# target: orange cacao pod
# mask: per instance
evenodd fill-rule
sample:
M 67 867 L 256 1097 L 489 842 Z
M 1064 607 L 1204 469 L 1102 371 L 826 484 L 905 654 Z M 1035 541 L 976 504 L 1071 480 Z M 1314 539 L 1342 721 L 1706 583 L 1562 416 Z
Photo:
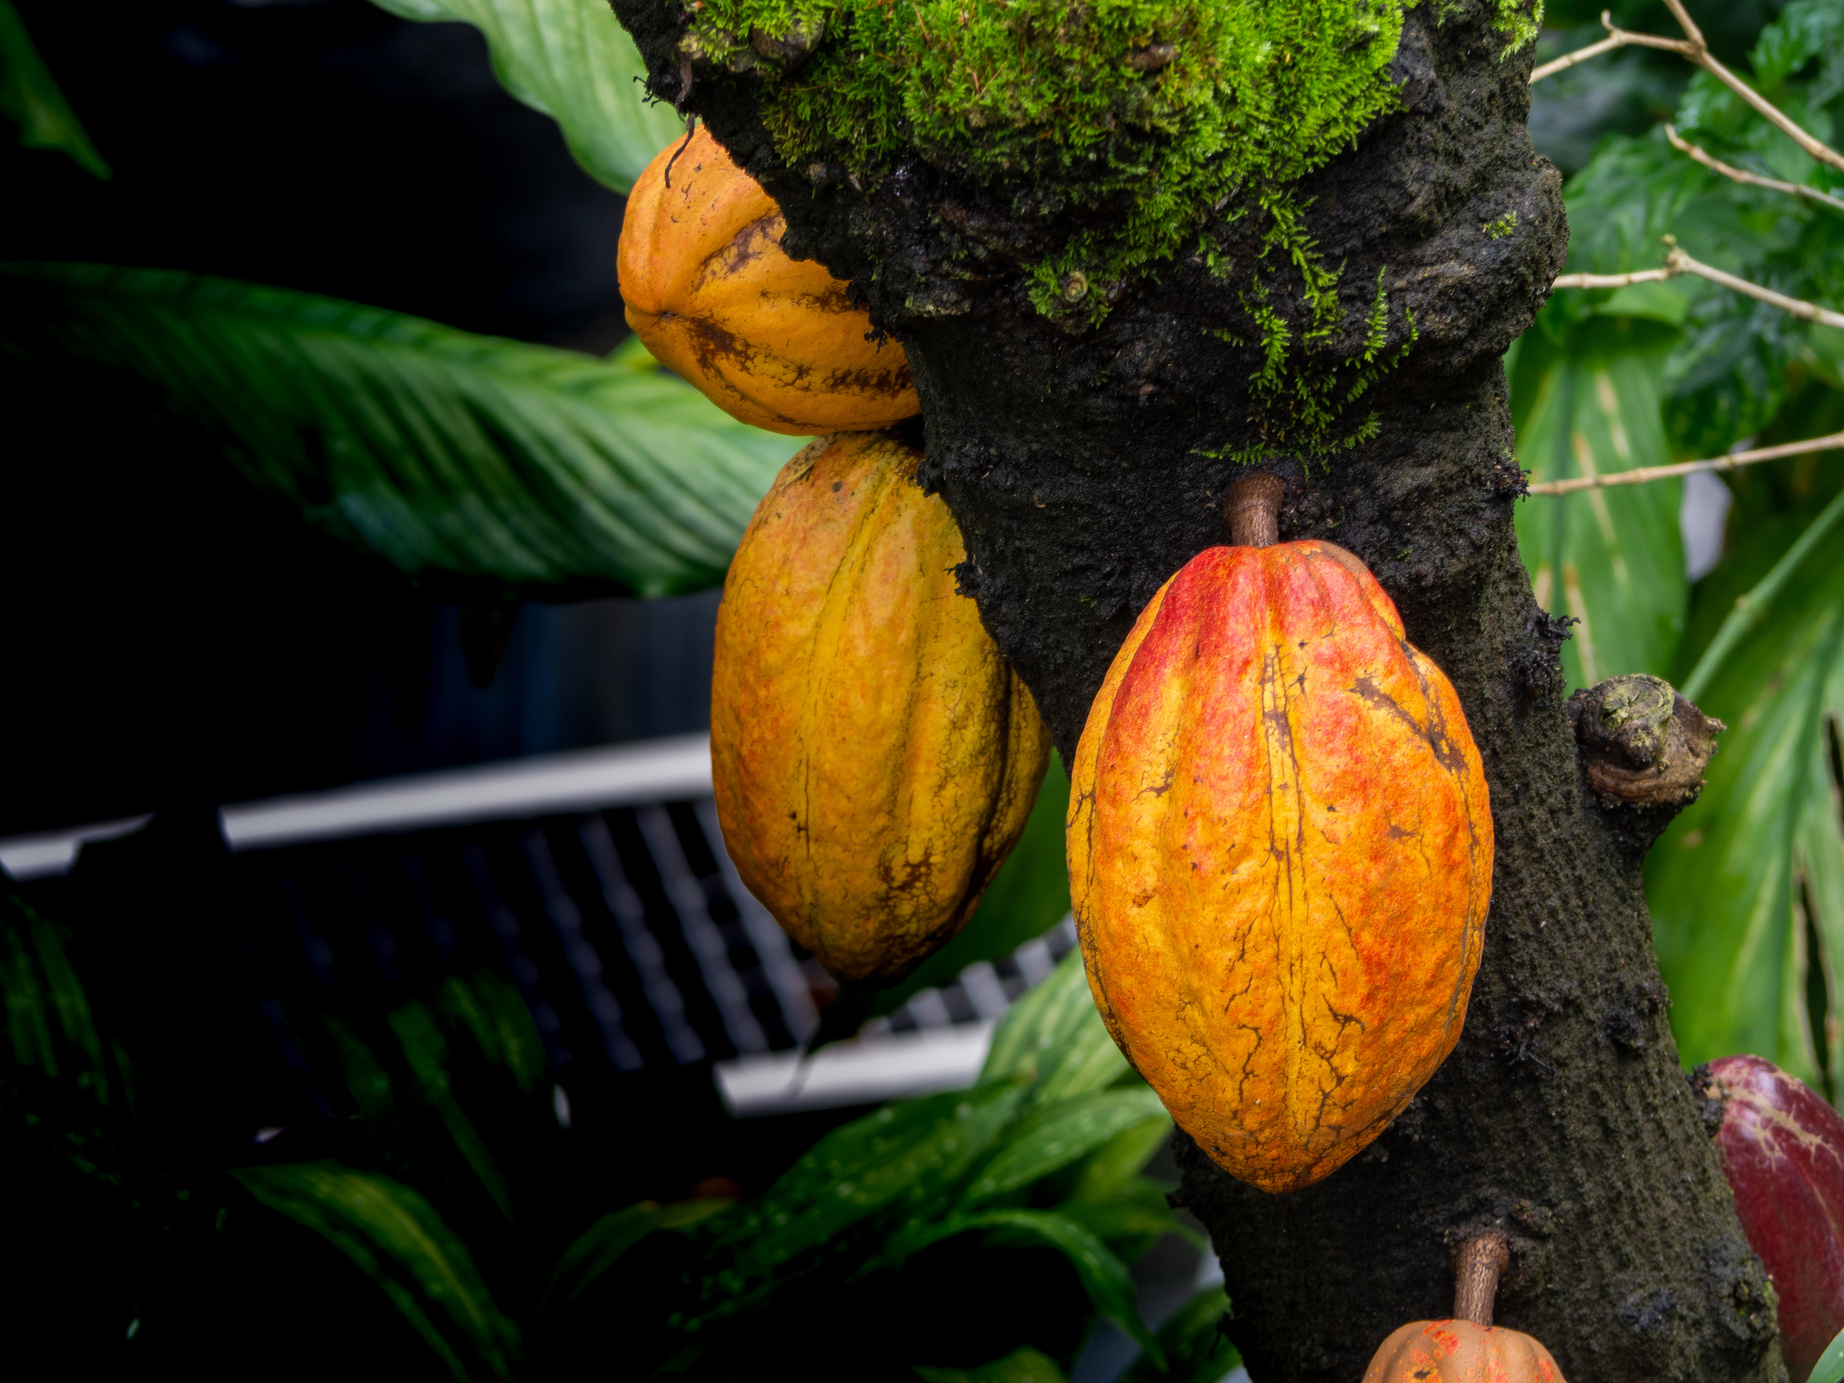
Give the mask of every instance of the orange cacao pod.
M 1501 1327 L 1481 1326 L 1463 1319 L 1408 1323 L 1392 1333 L 1372 1358 L 1362 1383 L 1565 1383 L 1562 1373 L 1545 1347 L 1529 1335 Z
M 681 140 L 659 153 L 629 193 L 618 250 L 618 273 L 627 321 L 652 354 L 738 420 L 775 432 L 797 435 L 883 428 L 921 412 L 906 357 L 897 342 L 871 343 L 869 316 L 847 299 L 847 286 L 818 263 L 792 260 L 779 248 L 786 221 L 768 195 L 701 126 L 681 153 Z
M 718 617 L 712 704 L 713 787 L 725 840 L 745 884 L 792 936 L 840 980 L 871 984 L 894 982 L 958 932 L 1022 832 L 1047 764 L 1049 737 L 1029 693 L 986 633 L 973 601 L 957 593 L 953 568 L 965 558 L 958 529 L 944 502 L 913 483 L 919 453 L 888 434 L 848 434 L 817 439 L 788 463 L 757 511 L 730 566 Z
M 1165 584 L 1138 618 L 1093 703 L 1075 758 L 1067 839 L 1071 889 L 1093 996 L 1115 1040 L 1199 1147 L 1233 1175 L 1269 1191 L 1293 1190 L 1324 1177 L 1367 1145 L 1410 1100 L 1457 1042 L 1479 958 L 1491 883 L 1493 832 L 1481 762 L 1454 691 L 1440 670 L 1408 643 L 1394 604 L 1354 554 L 1310 540 L 1267 547 L 1216 547 L 1201 553 Z

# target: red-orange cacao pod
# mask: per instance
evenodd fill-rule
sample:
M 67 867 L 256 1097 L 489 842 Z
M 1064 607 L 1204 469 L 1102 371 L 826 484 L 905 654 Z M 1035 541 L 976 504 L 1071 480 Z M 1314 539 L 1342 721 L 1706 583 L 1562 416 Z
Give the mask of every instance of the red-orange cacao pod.
M 1393 603 L 1356 556 L 1325 542 L 1207 549 L 1164 585 L 1139 617 L 1095 697 L 1075 759 L 1067 841 L 1072 893 L 1093 996 L 1116 1041 L 1201 1149 L 1232 1174 L 1268 1191 L 1292 1190 L 1323 1178 L 1367 1145 L 1406 1105 L 1458 1041 L 1481 948 L 1491 885 L 1493 830 L 1482 766 L 1456 695 L 1440 669 L 1408 643 Z
M 1365 1373 L 1363 1383 L 1566 1383 L 1549 1350 L 1531 1336 L 1513 1330 L 1455 1319 L 1411 1323 L 1396 1330 L 1377 1351 Z
M 792 260 L 779 246 L 786 224 L 776 203 L 701 126 L 695 135 L 662 151 L 636 181 L 628 197 L 618 252 L 619 279 L 628 323 L 652 354 L 735 418 L 770 431 L 798 435 L 884 428 L 920 412 L 904 349 L 892 339 L 874 344 L 868 314 L 847 299 L 847 286 L 816 262 Z

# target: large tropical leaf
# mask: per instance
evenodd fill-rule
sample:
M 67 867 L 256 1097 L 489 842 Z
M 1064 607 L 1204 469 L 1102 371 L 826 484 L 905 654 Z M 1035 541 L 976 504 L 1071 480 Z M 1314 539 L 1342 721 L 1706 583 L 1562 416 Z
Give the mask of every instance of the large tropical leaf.
M 998 1360 L 969 1368 L 957 1369 L 915 1366 L 913 1371 L 927 1383 L 1065 1383 L 1065 1377 L 1054 1361 L 1036 1349 L 1025 1346 Z
M 1157 1335 L 1166 1357 L 1164 1368 L 1144 1355 L 1125 1374 L 1122 1383 L 1218 1383 L 1242 1361 L 1237 1350 L 1222 1333 L 1222 1326 L 1229 1317 L 1229 1303 L 1220 1285 L 1201 1290 L 1162 1325 Z
M 389 1178 L 326 1162 L 286 1164 L 238 1169 L 231 1173 L 256 1200 L 326 1238 L 375 1282 L 457 1379 L 510 1378 L 519 1353 L 519 1331 L 494 1305 L 464 1245 L 419 1193 Z
M 182 273 L 80 265 L 0 264 L 0 358 L 38 367 L 103 366 L 151 381 L 176 409 L 211 428 L 244 476 L 299 509 L 315 525 L 412 573 L 487 578 L 525 589 L 573 585 L 663 595 L 719 583 L 743 527 L 791 448 L 788 440 L 735 423 L 684 382 L 659 371 L 445 328 L 420 319 L 311 295 Z
M 649 103 L 640 82 L 645 73 L 641 57 L 605 0 L 372 0 L 382 8 L 403 18 L 421 21 L 463 20 L 479 28 L 487 39 L 498 81 L 517 99 L 558 121 L 572 154 L 590 174 L 615 191 L 625 193 L 651 158 L 675 136 L 683 137 L 685 125 L 668 106 Z
M 1037 1110 L 1008 1133 L 962 1198 L 968 1206 L 1010 1193 L 1084 1157 L 1130 1129 L 1165 1125 L 1165 1111 L 1157 1096 L 1149 1087 L 1139 1085 L 1122 1089 L 1100 1091 Z
M 107 181 L 112 173 L 91 140 L 40 56 L 11 0 L 0 0 L 0 111 L 19 127 L 19 140 L 24 147 L 63 151 L 92 175 Z
M 1518 541 L 1540 606 L 1580 620 L 1562 653 L 1570 686 L 1590 685 L 1616 673 L 1669 673 L 1688 599 L 1678 518 L 1682 482 L 1673 480 L 1645 485 L 1590 489 L 1562 496 L 1534 495 L 1520 504 L 1517 516 Z M 1519 462 L 1539 481 L 1628 470 L 1670 461 L 1660 418 L 1658 383 L 1663 362 L 1660 336 L 1649 321 L 1623 315 L 1571 325 L 1561 346 L 1533 331 L 1520 346 L 1517 368 Z
M 1094 1007 L 1079 949 L 1071 951 L 1046 979 L 1011 1008 L 995 1032 L 981 1076 L 983 1082 L 1023 1077 L 1033 1078 L 1032 1103 L 1039 1108 L 1109 1087 L 1130 1073 L 1130 1067 L 1113 1042 Z
M 1690 1063 L 1744 1051 L 1767 1057 L 1814 1085 L 1823 1084 L 1818 1043 L 1826 1043 L 1829 1071 L 1844 1070 L 1836 1013 L 1837 968 L 1844 955 L 1844 673 L 1844 542 L 1816 544 L 1752 630 L 1730 649 L 1696 698 L 1702 709 L 1728 723 L 1701 798 L 1685 811 L 1650 854 L 1645 872 L 1660 961 L 1673 998 L 1672 1020 L 1681 1054 Z M 1809 510 L 1753 526 L 1707 591 L 1704 607 L 1726 612 L 1785 551 L 1813 516 Z
M 994 1231 L 997 1243 L 1037 1242 L 1057 1249 L 1074 1268 L 1094 1307 L 1136 1340 L 1156 1364 L 1164 1366 L 1163 1350 L 1155 1337 L 1147 1330 L 1138 1312 L 1136 1288 L 1125 1264 L 1102 1241 L 1073 1220 L 1052 1210 L 1004 1209 L 952 1216 L 938 1222 L 912 1225 L 891 1239 L 885 1253 L 897 1263 L 929 1246 L 974 1230 Z

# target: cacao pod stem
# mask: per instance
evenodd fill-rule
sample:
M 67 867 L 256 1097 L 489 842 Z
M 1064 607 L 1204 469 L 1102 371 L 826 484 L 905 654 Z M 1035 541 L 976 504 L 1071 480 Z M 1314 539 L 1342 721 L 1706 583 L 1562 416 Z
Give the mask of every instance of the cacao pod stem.
M 1270 474 L 1258 473 L 1244 477 L 1231 488 L 1224 510 L 1233 545 L 1260 548 L 1275 545 L 1278 541 L 1278 512 L 1285 488 L 1281 478 Z
M 1507 1240 L 1502 1234 L 1487 1233 L 1467 1238 L 1461 1245 L 1457 1256 L 1454 1317 L 1469 1321 L 1483 1328 L 1492 1326 L 1496 1290 L 1500 1276 L 1509 1265 L 1510 1257 Z

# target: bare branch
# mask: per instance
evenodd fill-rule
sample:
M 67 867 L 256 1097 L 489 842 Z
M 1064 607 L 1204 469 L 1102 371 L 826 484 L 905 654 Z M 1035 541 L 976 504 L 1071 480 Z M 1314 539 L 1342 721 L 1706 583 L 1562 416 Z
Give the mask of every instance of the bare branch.
M 1781 309 L 1800 319 L 1828 326 L 1844 328 L 1844 315 L 1810 302 L 1793 298 L 1749 282 L 1696 260 L 1676 246 L 1675 236 L 1663 237 L 1668 248 L 1665 268 L 1610 275 L 1584 273 L 1558 276 L 1551 288 L 1603 289 L 1620 288 L 1639 283 L 1664 281 L 1683 274 L 1691 274 Z
M 1529 79 L 1531 85 L 1597 56 L 1627 46 L 1627 39 L 1623 33 L 1617 31 L 1609 37 L 1534 68 Z
M 1592 488 L 1640 484 L 1702 472 L 1722 472 L 1781 458 L 1829 450 L 1844 449 L 1844 431 L 1823 437 L 1730 454 L 1717 458 L 1550 481 L 1533 483 L 1527 488 L 1531 495 L 1562 495 Z
M 1689 273 L 1779 308 L 1798 318 L 1828 326 L 1844 328 L 1844 315 L 1809 302 L 1792 298 L 1759 286 L 1693 259 L 1675 245 L 1674 237 L 1665 237 L 1670 247 L 1666 258 L 1667 268 L 1680 273 Z
M 1557 276 L 1551 288 L 1601 289 L 1620 288 L 1638 283 L 1663 281 L 1677 276 L 1681 271 L 1666 268 L 1607 275 L 1584 273 Z
M 1715 158 L 1702 148 L 1683 139 L 1672 124 L 1667 123 L 1664 128 L 1668 138 L 1674 147 L 1710 169 L 1739 183 L 1763 187 L 1810 200 L 1843 212 L 1844 201 L 1817 189 L 1805 185 L 1764 177 L 1727 164 Z
M 1689 15 L 1680 0 L 1664 0 L 1667 6 L 1678 21 L 1690 41 L 1700 47 L 1706 46 L 1706 42 L 1700 30 Z M 1604 23 L 1608 12 L 1604 12 Z
M 1814 159 L 1844 171 L 1844 156 L 1808 133 L 1711 54 L 1699 30 L 1678 0 L 1666 0 L 1687 36 L 1681 40 L 1616 28 L 1608 11 L 1603 11 L 1602 22 L 1610 37 L 1534 69 L 1529 80 L 1532 84 L 1589 58 L 1629 45 L 1674 52 L 1703 68 L 1725 84 L 1754 109 L 1790 137 Z

